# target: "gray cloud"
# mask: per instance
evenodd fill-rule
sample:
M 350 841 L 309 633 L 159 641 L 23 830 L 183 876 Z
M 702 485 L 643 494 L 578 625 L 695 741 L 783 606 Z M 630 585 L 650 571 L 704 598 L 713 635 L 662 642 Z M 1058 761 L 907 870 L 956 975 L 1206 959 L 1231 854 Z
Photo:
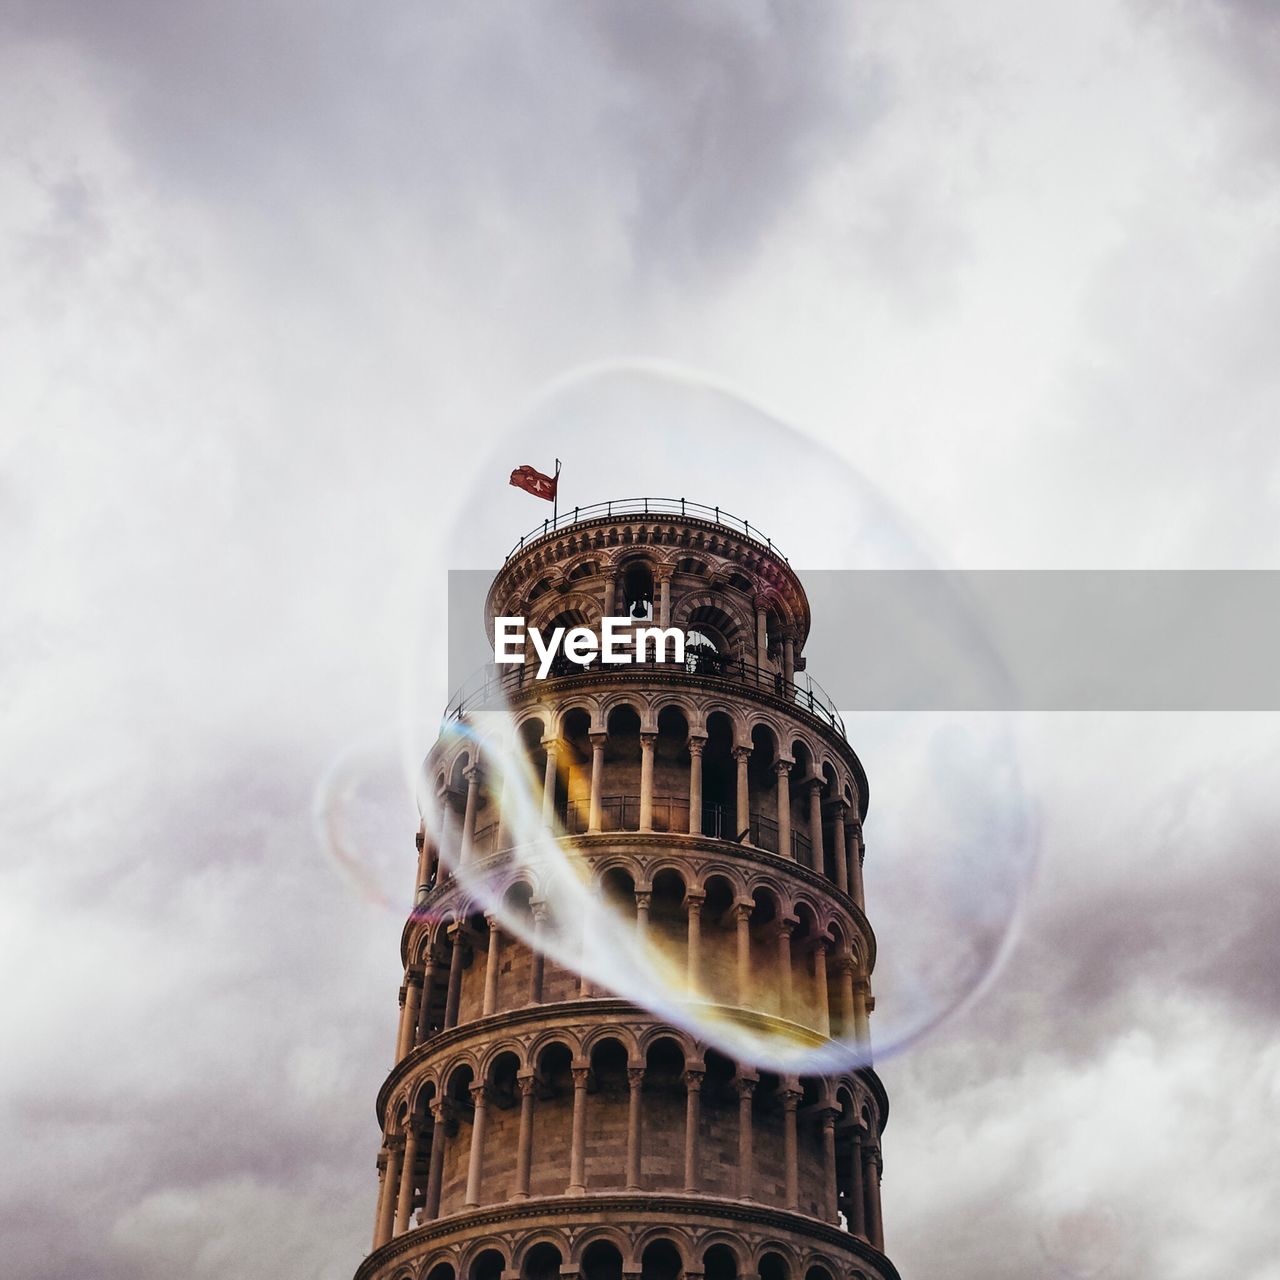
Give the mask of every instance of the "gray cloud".
M 375 1192 L 373 1098 L 391 1053 L 400 919 L 366 904 L 320 854 L 310 817 L 314 785 L 336 757 L 396 719 L 405 649 L 429 666 L 436 637 L 416 619 L 454 525 L 483 563 L 538 517 L 514 501 L 459 514 L 485 444 L 529 390 L 567 366 L 620 351 L 666 351 L 779 403 L 914 513 L 943 560 L 971 567 L 1271 565 L 1276 544 L 1274 148 L 1266 66 L 1275 24 L 1261 5 L 1140 11 L 1122 2 L 1059 12 L 992 0 L 964 8 L 630 5 L 300 7 L 52 3 L 0 7 L 0 253 L 2 257 L 0 696 L 0 946 L 5 1026 L 0 1214 L 10 1270 L 28 1277 L 348 1276 L 368 1243 Z M 1037 731 L 1032 783 L 1044 806 L 1045 868 L 1012 965 L 942 1035 L 882 1067 L 893 1093 L 886 1186 L 888 1243 L 907 1276 L 1070 1277 L 1072 1230 L 1117 1243 L 1106 1264 L 1127 1280 L 1222 1273 L 1271 1280 L 1275 1080 L 1273 743 L 1265 726 L 1188 717 Z M 665 472 L 731 509 L 747 493 L 774 516 L 821 492 L 796 442 L 771 466 L 672 439 L 663 458 L 605 441 L 565 461 L 583 501 L 615 495 L 623 477 Z M 395 892 L 412 865 L 412 810 L 382 752 L 347 816 L 352 844 Z M 797 501 L 769 504 L 768 485 L 788 474 Z

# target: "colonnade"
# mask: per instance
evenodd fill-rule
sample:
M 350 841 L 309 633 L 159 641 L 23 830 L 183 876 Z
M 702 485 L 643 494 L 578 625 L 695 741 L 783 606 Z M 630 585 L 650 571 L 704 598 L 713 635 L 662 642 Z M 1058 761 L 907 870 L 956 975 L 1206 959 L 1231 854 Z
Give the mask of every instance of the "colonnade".
M 793 759 L 780 756 L 771 766 L 774 777 L 778 856 L 795 861 L 792 832 L 800 828 L 808 837 L 807 867 L 825 875 L 826 861 L 824 812 L 830 817 L 833 845 L 831 860 L 835 886 L 864 910 L 863 865 L 865 850 L 858 812 L 840 797 L 824 801 L 825 778 L 815 775 L 803 779 L 798 788 L 804 797 L 803 812 L 793 821 L 791 798 Z M 431 888 L 440 869 L 440 851 L 448 846 L 450 835 L 446 823 L 453 808 L 447 791 L 437 795 L 437 828 L 431 833 L 419 832 L 418 896 Z M 463 771 L 466 787 L 457 852 L 458 865 L 465 866 L 473 859 L 483 774 L 474 762 Z M 687 835 L 703 836 L 703 757 L 707 735 L 690 733 L 685 744 L 689 750 Z M 658 733 L 644 730 L 639 734 L 640 750 L 638 833 L 654 833 L 654 757 Z M 734 842 L 750 849 L 751 811 L 748 766 L 754 747 L 739 745 L 732 748 L 736 774 Z M 592 732 L 587 826 L 585 835 L 603 835 L 603 778 L 607 733 Z M 567 745 L 557 738 L 544 738 L 541 743 L 545 753 L 540 811 L 544 828 L 555 830 L 559 757 Z M 510 835 L 499 820 L 495 833 L 495 848 L 504 848 Z
M 467 1087 L 471 1103 L 469 1126 L 464 1124 L 465 1107 L 451 1096 L 437 1097 L 430 1102 L 430 1126 L 408 1116 L 403 1131 L 386 1135 L 379 1157 L 379 1196 L 373 1245 L 376 1249 L 410 1227 L 413 1210 L 421 1190 L 420 1225 L 440 1218 L 446 1144 L 458 1141 L 464 1127 L 469 1129 L 462 1210 L 497 1202 L 487 1186 L 484 1153 L 487 1113 L 493 1102 L 490 1084 L 473 1083 Z M 880 1191 L 882 1160 L 879 1145 L 863 1124 L 843 1119 L 837 1105 L 825 1101 L 803 1109 L 820 1136 L 823 1193 L 816 1215 L 883 1249 Z M 572 1112 L 569 1154 L 562 1195 L 586 1195 L 587 1113 L 591 1063 L 576 1059 L 571 1067 Z M 753 1101 L 760 1080 L 752 1070 L 740 1069 L 732 1080 L 737 1093 L 738 1159 L 734 1195 L 742 1201 L 754 1200 L 756 1170 Z M 783 1114 L 784 1209 L 800 1212 L 800 1119 L 804 1094 L 797 1078 L 781 1080 L 775 1093 Z M 702 1098 L 705 1067 L 698 1065 L 687 1068 L 681 1077 L 685 1090 L 682 1191 L 692 1194 L 708 1192 L 701 1175 Z M 502 1203 L 530 1199 L 535 1108 L 538 1104 L 538 1076 L 534 1070 L 521 1070 L 516 1078 L 520 1109 L 514 1181 Z M 632 1063 L 627 1070 L 628 1097 L 625 1153 L 619 1188 L 631 1192 L 671 1189 L 644 1186 L 641 1151 L 645 1065 Z M 424 1144 L 430 1147 L 425 1187 L 418 1181 L 419 1154 Z M 837 1127 L 847 1134 L 843 1169 L 838 1165 Z
M 874 1007 L 868 979 L 851 950 L 842 950 L 830 964 L 832 940 L 824 935 L 803 939 L 803 950 L 812 958 L 812 1004 L 801 1006 L 795 997 L 795 964 L 801 953 L 794 943 L 798 918 L 784 915 L 769 925 L 777 962 L 768 972 L 778 979 L 778 1015 L 793 1021 L 810 1007 L 817 1013 L 812 1029 L 823 1035 L 852 1039 L 862 1055 L 870 1055 L 869 1011 Z M 439 961 L 435 946 L 428 946 L 421 966 L 409 965 L 401 989 L 395 1056 L 397 1063 L 437 1032 L 457 1026 L 467 949 L 478 955 L 479 939 L 469 920 L 456 920 L 445 926 L 450 944 L 446 963 Z M 546 963 L 542 950 L 505 931 L 494 914 L 485 914 L 485 967 L 479 1017 L 488 1017 L 499 1012 L 499 977 L 505 947 L 527 948 L 529 955 L 529 976 L 524 1001 L 507 1007 L 528 1007 L 543 1004 Z M 756 1007 L 762 1002 L 752 997 L 751 918 L 755 900 L 735 901 L 724 914 L 733 920 L 735 991 L 730 998 L 743 1007 Z M 685 982 L 689 999 L 709 998 L 703 987 L 704 956 L 709 941 L 702 925 L 706 891 L 688 891 L 685 898 L 686 922 Z M 643 937 L 649 929 L 650 891 L 636 891 L 636 929 Z M 531 903 L 534 942 L 545 921 L 545 903 Z M 589 977 L 577 976 L 577 997 L 586 1000 L 597 993 Z M 442 984 L 445 995 L 441 1026 L 432 1027 L 431 1016 Z

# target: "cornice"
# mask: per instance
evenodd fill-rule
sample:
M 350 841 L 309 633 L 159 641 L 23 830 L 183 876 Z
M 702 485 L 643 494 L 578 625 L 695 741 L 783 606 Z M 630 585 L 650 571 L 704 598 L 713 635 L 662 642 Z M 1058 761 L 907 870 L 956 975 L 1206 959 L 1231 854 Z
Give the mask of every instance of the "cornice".
M 763 1204 L 703 1195 L 665 1192 L 546 1197 L 465 1210 L 406 1232 L 369 1254 L 356 1272 L 355 1280 L 369 1280 L 377 1271 L 403 1257 L 458 1233 L 480 1229 L 513 1225 L 530 1219 L 567 1218 L 590 1224 L 602 1216 L 612 1221 L 639 1214 L 660 1219 L 703 1218 L 713 1220 L 714 1224 L 741 1223 L 774 1232 L 795 1233 L 871 1265 L 886 1280 L 900 1280 L 896 1269 L 886 1256 L 866 1242 L 822 1220 L 798 1212 L 774 1208 Z

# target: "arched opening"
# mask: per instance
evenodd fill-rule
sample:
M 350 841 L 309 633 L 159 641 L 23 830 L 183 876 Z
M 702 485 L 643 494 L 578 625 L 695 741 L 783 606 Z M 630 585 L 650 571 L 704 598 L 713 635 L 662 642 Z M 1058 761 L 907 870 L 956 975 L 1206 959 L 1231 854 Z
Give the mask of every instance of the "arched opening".
M 517 1079 L 520 1063 L 514 1052 L 502 1052 L 491 1063 L 486 1074 L 488 1118 L 484 1134 L 482 1199 L 486 1204 L 508 1200 L 515 1190 L 515 1167 L 509 1157 L 512 1147 L 511 1134 L 517 1130 L 520 1099 Z
M 601 896 L 611 916 L 634 927 L 637 913 L 636 906 L 636 893 L 634 880 L 629 871 L 621 867 L 611 867 L 601 877 Z
M 638 712 L 628 704 L 613 708 L 608 718 L 603 764 L 601 825 L 603 831 L 639 830 L 640 759 L 641 755 L 640 735 L 641 721 Z
M 690 756 L 688 743 L 689 731 L 688 719 L 678 706 L 667 706 L 660 710 L 657 721 L 658 734 L 654 748 L 654 792 L 652 822 L 655 832 L 687 832 Z
M 647 1049 L 643 1087 L 643 1110 L 641 1184 L 646 1190 L 669 1190 L 683 1188 L 683 1171 L 680 1161 L 672 1158 L 671 1135 L 683 1133 L 686 1110 L 687 1089 L 684 1082 L 685 1054 L 678 1042 L 667 1036 L 653 1042 Z
M 707 998 L 718 1003 L 732 1005 L 738 1002 L 737 946 L 734 886 L 724 877 L 716 875 L 706 881 L 702 917 L 700 968 L 701 984 Z
M 783 1006 L 784 989 L 779 967 L 778 935 L 780 912 L 779 898 L 770 888 L 757 888 L 753 894 L 753 905 L 749 919 L 750 973 L 752 981 L 751 1002 L 753 1007 L 787 1016 Z
M 427 1274 L 426 1280 L 455 1280 L 455 1269 L 450 1263 L 442 1261 L 434 1265 Z
M 644 1250 L 641 1257 L 641 1280 L 679 1280 L 683 1273 L 683 1263 L 679 1250 L 672 1241 L 665 1239 L 652 1241 Z
M 726 612 L 714 605 L 701 605 L 691 611 L 686 621 L 686 669 L 692 673 L 710 676 L 720 676 L 725 674 L 730 664 L 735 660 L 734 647 L 740 628 Z
M 649 565 L 643 561 L 636 560 L 626 564 L 622 571 L 622 586 L 623 602 L 628 617 L 639 620 L 652 620 L 654 613 L 654 580 L 653 573 Z
M 770 852 L 779 852 L 779 833 L 777 815 L 776 780 L 773 767 L 778 757 L 776 736 L 768 726 L 758 723 L 752 730 L 752 750 L 748 762 L 748 784 L 750 797 L 751 843 Z
M 559 1280 L 560 1271 L 563 1261 L 563 1255 L 555 1245 L 549 1242 L 540 1242 L 531 1247 L 525 1254 L 521 1268 L 521 1280 Z
M 501 1280 L 502 1274 L 506 1267 L 505 1258 L 497 1249 L 486 1249 L 477 1255 L 471 1265 L 469 1274 L 470 1280 Z
M 557 814 L 565 831 L 570 834 L 579 834 L 588 830 L 591 777 L 592 748 L 590 740 L 590 715 L 583 708 L 574 708 L 565 715 L 562 726 L 560 752 L 557 763 Z
M 781 1254 L 772 1251 L 766 1253 L 761 1257 L 758 1270 L 760 1280 L 790 1280 L 790 1270 L 785 1259 Z
M 798 739 L 791 744 L 791 753 L 794 763 L 789 775 L 790 803 L 792 823 L 792 856 L 803 866 L 813 867 L 810 827 L 810 808 L 809 785 L 814 775 L 814 761 L 812 753 L 804 742 Z
M 563 1135 L 570 1131 L 573 1101 L 572 1056 L 568 1045 L 558 1041 L 544 1047 L 537 1056 L 535 1068 L 536 1101 L 533 1110 L 532 1150 L 535 1154 L 531 1167 L 530 1191 L 533 1196 L 563 1194 L 568 1183 L 569 1173 L 567 1153 L 562 1162 L 537 1156 L 539 1152 L 564 1151 Z
M 705 836 L 735 840 L 736 806 L 736 763 L 733 756 L 734 736 L 732 723 L 726 713 L 716 710 L 707 717 L 707 740 L 704 748 L 703 769 L 703 810 L 701 830 Z
M 839 881 L 840 875 L 836 865 L 836 849 L 835 830 L 837 815 L 831 803 L 840 798 L 839 784 L 833 768 L 830 763 L 823 763 L 821 775 L 823 779 L 822 795 L 823 855 L 823 871 L 827 878 L 834 883 Z
M 806 1273 L 805 1280 L 832 1280 L 832 1275 L 826 1267 L 816 1264 L 809 1267 Z
M 725 1244 L 716 1244 L 709 1247 L 704 1255 L 704 1270 L 705 1280 L 737 1280 L 738 1271 L 737 1260 L 732 1250 Z
M 590 1057 L 591 1071 L 588 1080 L 588 1131 L 595 1139 L 587 1144 L 585 1164 L 585 1183 L 588 1189 L 625 1187 L 625 1135 L 629 1091 L 627 1050 L 617 1039 L 609 1038 L 597 1042 L 592 1048 Z
M 648 931 L 649 943 L 673 964 L 683 969 L 687 966 L 688 952 L 687 948 L 688 928 L 686 901 L 686 884 L 679 872 L 671 868 L 660 870 L 653 878 L 651 892 Z
M 581 1271 L 584 1280 L 622 1280 L 622 1255 L 616 1245 L 607 1240 L 596 1240 L 587 1247 L 582 1256 Z

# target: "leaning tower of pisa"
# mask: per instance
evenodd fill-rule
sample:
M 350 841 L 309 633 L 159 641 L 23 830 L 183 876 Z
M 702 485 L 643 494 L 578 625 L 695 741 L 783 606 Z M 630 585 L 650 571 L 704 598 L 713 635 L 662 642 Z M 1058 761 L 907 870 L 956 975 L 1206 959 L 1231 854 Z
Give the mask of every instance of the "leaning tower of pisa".
M 450 703 L 445 727 L 463 728 L 500 694 L 515 751 L 528 765 L 546 843 L 569 850 L 595 893 L 679 976 L 682 1015 L 665 1021 L 553 959 L 536 941 L 554 903 L 536 857 L 519 856 L 523 833 L 471 733 L 444 731 L 425 762 L 439 817 L 418 833 L 416 903 L 401 938 L 404 971 L 394 1063 L 376 1099 L 381 1140 L 373 1246 L 356 1280 L 623 1280 L 896 1280 L 884 1250 L 880 1208 L 881 1140 L 889 1103 L 870 1065 L 823 1077 L 780 1074 L 726 1056 L 698 1034 L 716 1018 L 742 1019 L 762 1033 L 817 1046 L 835 1034 L 868 1046 L 875 941 L 864 911 L 862 867 L 868 784 L 837 712 L 804 670 L 809 602 L 786 558 L 751 524 L 684 500 L 635 499 L 582 508 L 520 540 L 491 584 L 486 612 L 543 627 L 598 624 L 602 616 L 644 617 L 687 633 L 685 662 L 558 667 L 540 681 L 521 668 L 494 668 Z M 485 901 L 474 897 L 464 865 L 486 885 Z

